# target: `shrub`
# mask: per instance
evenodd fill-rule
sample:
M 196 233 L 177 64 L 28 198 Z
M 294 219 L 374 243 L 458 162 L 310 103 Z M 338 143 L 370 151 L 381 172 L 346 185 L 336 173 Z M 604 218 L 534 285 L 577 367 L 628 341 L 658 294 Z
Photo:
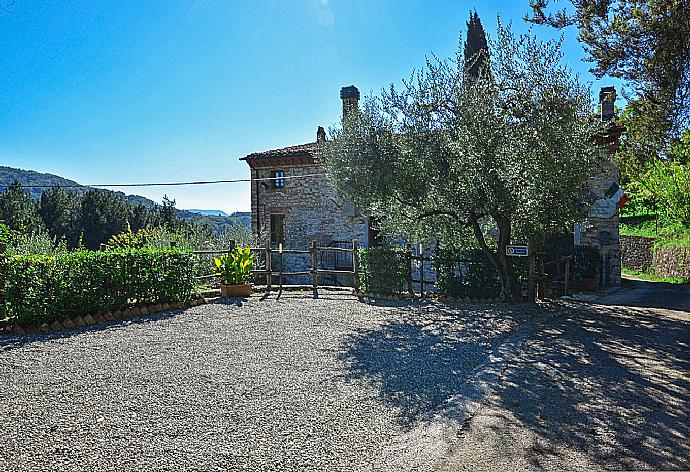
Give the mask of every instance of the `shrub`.
M 477 249 L 465 251 L 458 255 L 451 251 L 444 251 L 439 254 L 439 259 L 435 264 L 437 275 L 437 283 L 439 290 L 447 295 L 455 297 L 486 298 L 498 297 L 501 293 L 501 285 L 498 271 L 481 251 Z
M 148 304 L 189 300 L 195 295 L 196 285 L 193 270 L 196 257 L 188 252 L 171 249 L 164 250 L 144 249 L 120 249 L 103 252 L 81 251 L 52 256 L 36 255 L 3 257 L 0 261 L 0 271 L 4 280 L 1 297 L 4 301 L 4 312 L 9 318 L 21 323 L 43 323 L 89 313 L 119 309 L 134 304 Z
M 0 244 L 5 244 L 5 245 L 10 243 L 11 236 L 12 234 L 10 229 L 1 221 L 0 222 Z
M 359 251 L 360 271 L 360 277 L 359 284 L 360 290 L 367 293 L 388 294 L 396 294 L 406 291 L 406 284 L 408 271 L 407 258 L 406 254 L 402 249 L 392 248 L 364 248 Z
M 64 254 L 68 252 L 65 239 L 64 238 L 58 239 L 52 237 L 45 231 L 30 233 L 24 233 L 14 232 L 7 250 L 8 256 L 27 255 L 53 255 Z
M 148 246 L 150 242 L 156 237 L 156 230 L 148 228 L 142 228 L 135 232 L 130 230 L 113 236 L 108 240 L 107 245 L 112 248 L 140 248 Z

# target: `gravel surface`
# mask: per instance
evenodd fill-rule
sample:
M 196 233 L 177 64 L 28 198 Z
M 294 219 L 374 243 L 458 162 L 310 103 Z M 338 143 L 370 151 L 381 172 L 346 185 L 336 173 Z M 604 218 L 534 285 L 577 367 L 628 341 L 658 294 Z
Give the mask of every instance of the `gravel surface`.
M 670 309 L 687 304 L 688 286 L 678 286 L 639 284 L 640 292 L 625 290 L 600 301 L 603 305 L 573 304 L 531 335 L 511 361 L 478 413 L 471 419 L 455 442 L 441 471 L 547 470 L 690 470 L 690 312 Z M 643 308 L 611 305 L 626 300 Z
M 484 306 L 446 308 L 417 302 L 363 303 L 346 294 L 325 292 L 316 300 L 309 294 L 285 294 L 279 299 L 253 297 L 244 303 L 214 304 L 62 334 L 0 339 L 0 470 L 368 470 L 385 466 L 378 462 L 401 436 L 431 419 L 455 393 L 459 392 L 470 375 L 500 343 L 534 314 L 526 307 Z

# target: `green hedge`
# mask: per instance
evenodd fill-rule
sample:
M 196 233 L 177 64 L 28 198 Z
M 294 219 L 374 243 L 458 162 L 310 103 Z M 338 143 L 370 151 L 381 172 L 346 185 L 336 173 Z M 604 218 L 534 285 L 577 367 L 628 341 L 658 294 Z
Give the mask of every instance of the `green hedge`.
M 194 275 L 196 256 L 189 252 L 173 249 L 121 249 L 102 252 L 82 251 L 53 256 L 36 255 L 0 257 L 0 276 L 3 282 L 0 291 L 1 308 L 5 316 L 20 323 L 40 323 L 65 319 L 73 316 L 118 309 L 134 304 L 150 304 L 190 300 L 196 295 L 197 285 Z
M 405 251 L 397 248 L 377 248 L 361 249 L 359 254 L 360 268 L 360 275 L 359 286 L 360 290 L 367 293 L 386 294 L 398 294 L 406 291 L 408 269 L 407 258 Z

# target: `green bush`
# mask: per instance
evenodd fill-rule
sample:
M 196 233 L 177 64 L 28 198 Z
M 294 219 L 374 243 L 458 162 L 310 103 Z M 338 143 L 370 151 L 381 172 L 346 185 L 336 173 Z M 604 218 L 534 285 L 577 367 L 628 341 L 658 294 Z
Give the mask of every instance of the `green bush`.
M 0 273 L 4 281 L 0 298 L 3 302 L 3 310 L 7 317 L 21 323 L 42 323 L 65 319 L 72 316 L 118 309 L 135 304 L 149 304 L 190 300 L 195 296 L 197 284 L 193 274 L 196 256 L 188 252 L 174 249 L 120 249 L 103 252 L 81 251 L 51 256 L 39 255 L 11 256 L 0 258 Z
M 11 239 L 12 234 L 10 229 L 1 221 L 0 222 L 0 244 L 9 244 Z
M 460 256 L 451 251 L 443 251 L 439 253 L 439 259 L 435 264 L 437 275 L 437 284 L 440 291 L 447 295 L 454 297 L 485 298 L 491 298 L 498 297 L 501 293 L 501 285 L 498 271 L 482 252 L 478 249 L 464 251 Z
M 407 276 L 408 272 L 407 257 L 404 250 L 396 248 L 380 248 L 361 248 L 359 254 L 360 270 L 359 290 L 367 293 L 386 294 L 394 294 L 401 293 L 407 290 Z

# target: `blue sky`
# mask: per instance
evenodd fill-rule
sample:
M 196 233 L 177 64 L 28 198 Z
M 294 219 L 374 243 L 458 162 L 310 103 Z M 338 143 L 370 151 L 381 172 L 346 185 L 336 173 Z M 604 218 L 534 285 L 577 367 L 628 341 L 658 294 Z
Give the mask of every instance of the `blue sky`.
M 427 53 L 449 58 L 455 52 L 470 9 L 476 8 L 489 35 L 495 34 L 498 13 L 520 33 L 528 28 L 521 18 L 528 8 L 529 1 L 359 1 L 349 0 L 235 1 L 213 0 L 82 1 L 18 0 L 0 13 L 0 57 L 4 68 L 0 78 L 0 164 L 56 174 L 87 184 L 248 178 L 248 167 L 237 159 L 251 152 L 313 141 L 318 124 L 327 128 L 338 121 L 341 110 L 339 87 L 354 84 L 364 93 L 374 93 L 422 66 Z M 249 209 L 250 199 L 248 183 L 194 187 L 122 189 L 160 201 L 164 193 L 177 200 L 179 208 L 205 208 L 232 211 Z M 566 32 L 565 50 L 567 62 L 588 81 L 593 81 L 574 29 Z M 542 38 L 557 37 L 560 33 L 539 27 L 535 32 Z M 604 85 L 618 82 L 604 79 Z M 603 84 L 596 81 L 593 91 Z

